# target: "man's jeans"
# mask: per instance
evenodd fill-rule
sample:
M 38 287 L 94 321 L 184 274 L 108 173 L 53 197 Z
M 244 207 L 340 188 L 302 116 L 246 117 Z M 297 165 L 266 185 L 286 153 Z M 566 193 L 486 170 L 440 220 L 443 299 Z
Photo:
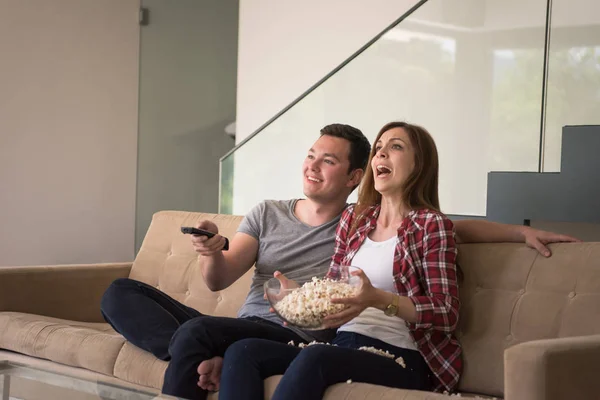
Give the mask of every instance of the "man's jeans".
M 207 392 L 196 385 L 199 378 L 197 367 L 201 362 L 216 356 L 223 356 L 228 347 L 236 341 L 247 338 L 262 338 L 285 343 L 290 341 L 305 342 L 302 338 L 292 331 L 279 325 L 257 317 L 238 319 L 234 318 L 206 316 L 195 310 L 180 303 L 152 286 L 131 279 L 124 278 L 114 281 L 104 294 L 101 303 L 101 311 L 106 321 L 118 332 L 134 345 L 151 353 L 161 360 L 171 360 L 165 374 L 163 393 L 190 399 L 206 399 Z

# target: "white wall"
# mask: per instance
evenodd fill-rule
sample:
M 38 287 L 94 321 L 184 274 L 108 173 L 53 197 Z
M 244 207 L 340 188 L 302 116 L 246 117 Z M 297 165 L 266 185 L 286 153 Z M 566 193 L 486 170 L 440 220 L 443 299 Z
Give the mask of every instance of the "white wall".
M 134 247 L 139 25 L 137 19 L 139 0 L 1 0 L 0 6 L 0 161 L 0 265 L 54 264 L 129 261 L 133 259 Z
M 240 0 L 237 99 L 237 144 L 341 63 L 415 4 L 418 0 L 379 0 L 375 2 L 364 0 Z

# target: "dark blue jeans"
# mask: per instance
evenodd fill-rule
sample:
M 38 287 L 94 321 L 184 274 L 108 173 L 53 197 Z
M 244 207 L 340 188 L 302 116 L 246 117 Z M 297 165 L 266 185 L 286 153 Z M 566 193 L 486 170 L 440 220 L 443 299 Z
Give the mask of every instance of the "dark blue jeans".
M 263 339 L 247 339 L 239 341 L 229 347 L 225 354 L 219 394 L 219 400 L 263 400 L 264 391 L 263 380 L 271 375 L 284 374 L 271 400 L 320 400 L 329 386 L 349 380 L 392 387 L 419 390 L 431 390 L 432 386 L 431 372 L 421 354 L 417 351 L 399 348 L 363 335 L 341 331 L 333 342 L 338 346 L 324 345 L 312 345 L 302 350 L 296 347 Z M 357 349 L 362 346 L 372 346 L 378 349 L 386 350 L 397 357 L 402 356 L 406 365 L 406 369 L 392 359 Z
M 244 338 L 263 338 L 278 342 L 303 341 L 296 333 L 275 323 L 256 317 L 242 319 L 206 316 L 197 311 L 178 302 L 159 290 L 141 282 L 129 279 L 117 279 L 106 291 L 101 302 L 101 311 L 106 321 L 130 342 L 164 360 L 171 360 L 165 374 L 163 393 L 187 399 L 206 399 L 207 392 L 196 385 L 199 378 L 197 368 L 201 362 L 216 356 L 222 356 L 231 344 Z
M 159 359 L 167 361 L 171 358 L 169 354 L 169 344 L 175 332 L 181 325 L 190 320 L 203 315 L 198 311 L 184 305 L 157 289 L 142 282 L 126 278 L 122 278 L 114 281 L 105 292 L 101 301 L 101 311 L 104 318 L 112 327 L 134 345 L 153 354 Z

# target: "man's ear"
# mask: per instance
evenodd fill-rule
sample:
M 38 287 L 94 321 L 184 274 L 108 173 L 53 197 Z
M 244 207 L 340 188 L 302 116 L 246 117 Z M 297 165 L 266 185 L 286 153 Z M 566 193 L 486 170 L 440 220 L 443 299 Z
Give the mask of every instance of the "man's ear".
M 356 169 L 350 173 L 350 179 L 347 184 L 348 187 L 354 187 L 360 184 L 364 174 L 364 170 L 360 169 Z

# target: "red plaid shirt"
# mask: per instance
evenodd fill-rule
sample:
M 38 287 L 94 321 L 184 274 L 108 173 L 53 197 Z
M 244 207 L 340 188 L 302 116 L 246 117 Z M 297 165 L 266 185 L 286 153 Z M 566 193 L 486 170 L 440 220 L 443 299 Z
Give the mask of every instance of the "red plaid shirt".
M 407 323 L 417 347 L 437 379 L 436 391 L 453 390 L 458 382 L 462 368 L 461 347 L 454 334 L 459 314 L 459 305 L 456 263 L 457 252 L 452 222 L 439 212 L 428 210 L 410 211 L 398 229 L 398 238 L 394 255 L 393 277 L 398 294 L 410 298 L 416 307 L 417 315 L 417 323 Z M 344 211 L 337 229 L 335 250 L 327 277 L 335 279 L 340 275 L 340 266 L 351 266 L 351 261 L 369 233 L 375 229 L 380 206 L 369 207 L 351 234 L 355 207 L 351 205 Z

